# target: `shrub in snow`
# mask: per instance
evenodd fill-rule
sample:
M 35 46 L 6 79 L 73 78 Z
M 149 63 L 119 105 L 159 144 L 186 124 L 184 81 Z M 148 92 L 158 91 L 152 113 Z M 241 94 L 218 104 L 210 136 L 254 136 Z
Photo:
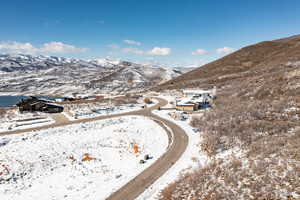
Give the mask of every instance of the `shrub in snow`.
M 152 102 L 150 98 L 146 97 L 144 100 L 144 103 L 149 104 L 153 103 Z

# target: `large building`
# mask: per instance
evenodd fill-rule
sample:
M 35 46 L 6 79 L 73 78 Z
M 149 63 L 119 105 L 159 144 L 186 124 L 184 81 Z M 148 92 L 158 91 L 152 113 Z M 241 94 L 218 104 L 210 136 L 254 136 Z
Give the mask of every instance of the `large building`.
M 36 97 L 31 97 L 27 99 L 23 99 L 17 104 L 16 104 L 19 108 L 20 112 L 26 111 L 31 112 L 40 111 L 38 112 L 54 113 L 58 113 L 63 112 L 64 109 L 63 106 L 54 103 L 45 99 L 41 99 Z

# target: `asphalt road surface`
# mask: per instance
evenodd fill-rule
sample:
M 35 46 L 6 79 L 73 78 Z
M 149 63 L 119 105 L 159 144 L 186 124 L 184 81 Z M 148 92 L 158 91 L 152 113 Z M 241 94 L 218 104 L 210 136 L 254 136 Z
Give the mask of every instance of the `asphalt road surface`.
M 156 98 L 159 102 L 154 106 L 136 111 L 129 112 L 118 114 L 108 115 L 92 118 L 69 121 L 64 119 L 60 121 L 61 116 L 56 116 L 57 121 L 53 124 L 44 126 L 13 131 L 1 132 L 0 135 L 4 135 L 17 134 L 32 131 L 36 131 L 51 128 L 64 126 L 74 124 L 87 122 L 112 118 L 131 115 L 139 115 L 148 117 L 154 120 L 165 129 L 168 135 L 169 139 L 169 146 L 167 151 L 157 160 L 149 167 L 130 181 L 125 185 L 115 192 L 110 195 L 106 200 L 132 200 L 136 198 L 158 179 L 160 177 L 179 159 L 185 150 L 188 144 L 188 138 L 184 130 L 174 123 L 170 121 L 152 114 L 151 111 L 164 106 L 168 103 L 166 100 L 160 98 Z M 169 128 L 171 131 L 170 133 Z

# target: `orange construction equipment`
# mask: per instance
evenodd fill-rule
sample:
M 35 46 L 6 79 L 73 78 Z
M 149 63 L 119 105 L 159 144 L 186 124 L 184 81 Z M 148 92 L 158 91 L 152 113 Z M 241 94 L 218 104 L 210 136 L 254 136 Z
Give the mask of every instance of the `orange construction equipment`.
M 83 158 L 82 161 L 87 161 L 96 160 L 96 158 L 90 157 L 88 153 L 85 153 Z
M 136 143 L 133 147 L 134 151 L 134 153 L 138 153 L 139 152 L 139 148 L 137 144 Z

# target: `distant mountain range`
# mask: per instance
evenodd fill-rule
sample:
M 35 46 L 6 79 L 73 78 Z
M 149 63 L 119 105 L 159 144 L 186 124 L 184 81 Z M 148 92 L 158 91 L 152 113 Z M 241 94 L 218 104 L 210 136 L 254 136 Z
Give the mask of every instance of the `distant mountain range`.
M 74 59 L 70 59 L 62 57 L 48 56 L 36 56 L 19 54 L 17 55 L 0 55 L 0 94 L 23 95 L 70 95 L 74 93 L 96 94 L 109 93 L 122 93 L 140 91 L 147 89 L 176 77 L 190 70 L 190 68 L 170 68 L 145 64 L 138 64 L 126 61 L 120 61 L 105 59 L 88 60 Z

